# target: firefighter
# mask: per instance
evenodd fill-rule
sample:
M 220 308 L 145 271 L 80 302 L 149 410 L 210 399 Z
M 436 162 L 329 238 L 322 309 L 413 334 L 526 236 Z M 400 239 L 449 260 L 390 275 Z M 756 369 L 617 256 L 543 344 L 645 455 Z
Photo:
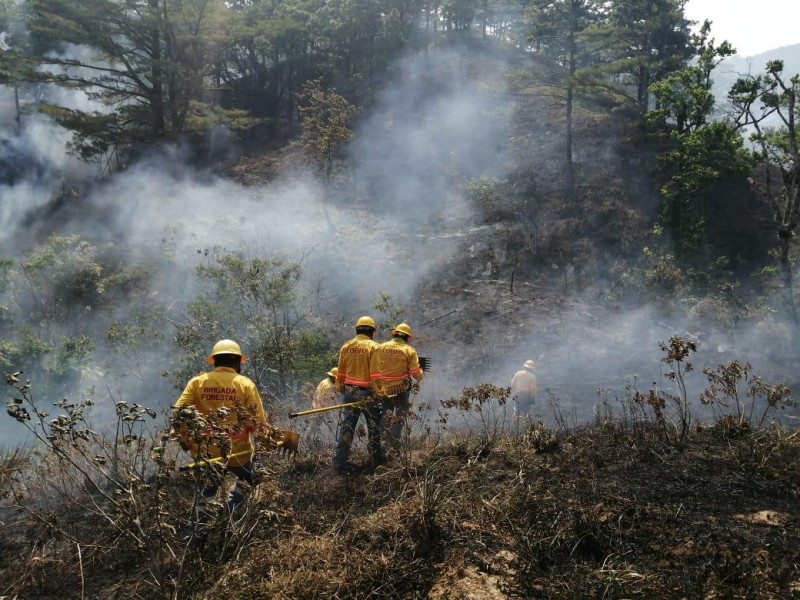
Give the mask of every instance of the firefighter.
M 320 381 L 316 389 L 312 403 L 312 409 L 328 407 L 338 403 L 339 397 L 339 391 L 336 385 L 336 381 L 338 373 L 338 367 L 333 367 L 327 374 L 326 378 Z
M 334 469 L 338 473 L 346 473 L 348 469 L 347 462 L 359 417 L 363 411 L 369 432 L 368 450 L 374 466 L 382 464 L 386 461 L 381 442 L 382 426 L 382 408 L 379 402 L 370 402 L 373 396 L 370 378 L 370 358 L 379 345 L 373 339 L 376 328 L 375 322 L 371 317 L 363 316 L 356 321 L 356 336 L 345 343 L 340 350 L 338 363 L 337 386 L 343 394 L 343 403 L 366 401 L 366 405 L 359 407 L 348 407 L 341 409 L 336 438 L 336 445 L 333 460 Z
M 517 406 L 515 410 L 518 417 L 522 417 L 529 416 L 531 410 L 534 404 L 537 391 L 537 383 L 534 371 L 536 365 L 533 360 L 527 360 L 523 365 L 523 369 L 516 372 L 511 381 L 510 385 L 512 398 L 516 398 Z
M 314 394 L 312 401 L 312 409 L 323 408 L 332 406 L 341 402 L 341 394 L 336 384 L 336 380 L 338 372 L 338 367 L 333 367 L 327 374 L 326 378 L 319 382 Z M 336 429 L 336 421 L 331 413 L 325 413 L 323 416 L 317 417 L 311 421 L 309 428 L 309 433 L 312 433 L 326 440 L 334 436 Z
M 371 381 L 377 395 L 387 399 L 387 410 L 393 411 L 389 432 L 389 440 L 394 447 L 400 442 L 406 416 L 410 408 L 410 399 L 413 386 L 417 386 L 424 376 L 416 350 L 408 343 L 412 337 L 411 327 L 405 323 L 401 323 L 392 330 L 392 339 L 380 345 L 372 357 L 370 369 Z
M 230 510 L 245 499 L 238 484 L 240 480 L 254 486 L 255 480 L 252 458 L 255 450 L 251 434 L 266 427 L 266 419 L 261 397 L 253 381 L 240 373 L 242 364 L 246 359 L 237 343 L 228 339 L 216 343 L 206 361 L 215 368 L 190 380 L 174 406 L 172 432 L 184 449 L 192 453 L 196 460 L 222 459 L 225 469 L 237 476 L 237 484 L 228 494 L 226 502 Z M 202 493 L 206 500 L 215 497 L 218 485 L 209 485 Z

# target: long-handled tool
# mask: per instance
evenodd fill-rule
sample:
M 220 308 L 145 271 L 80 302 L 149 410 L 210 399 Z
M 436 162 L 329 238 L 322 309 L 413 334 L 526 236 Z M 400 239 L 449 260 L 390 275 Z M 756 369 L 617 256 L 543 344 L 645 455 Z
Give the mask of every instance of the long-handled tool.
M 232 458 L 251 454 L 251 450 L 247 450 L 223 456 L 207 459 L 201 459 L 184 466 L 179 467 L 179 472 L 184 472 L 195 468 L 207 466 L 225 461 Z
M 332 406 L 310 409 L 289 414 L 289 418 L 293 418 L 301 416 L 305 416 L 350 407 L 358 407 L 375 402 L 379 400 L 391 400 L 404 391 L 409 389 L 408 384 L 403 384 L 386 389 L 381 392 L 373 392 L 377 395 L 368 398 L 352 402 L 333 405 Z
M 350 407 L 359 407 L 374 402 L 374 398 L 370 397 L 370 398 L 347 403 L 332 405 L 332 406 L 310 409 L 289 414 L 289 418 L 293 418 L 303 416 Z
M 283 451 L 284 456 L 288 454 L 290 456 L 296 454 L 298 450 L 300 437 L 298 433 L 288 430 L 271 428 L 269 437 L 265 438 L 268 442 L 276 448 Z M 229 459 L 254 453 L 254 450 L 246 450 L 224 456 L 221 456 L 213 458 L 196 460 L 195 462 L 179 467 L 179 471 L 184 472 L 194 468 L 208 466 L 212 464 L 220 463 Z

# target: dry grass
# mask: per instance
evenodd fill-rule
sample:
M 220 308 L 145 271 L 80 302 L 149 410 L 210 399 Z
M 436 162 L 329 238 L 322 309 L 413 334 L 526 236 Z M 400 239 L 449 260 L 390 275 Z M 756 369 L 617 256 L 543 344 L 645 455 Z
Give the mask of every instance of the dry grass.
M 34 521 L 4 508 L 0 596 L 20 597 L 211 598 L 221 597 L 308 598 L 668 598 L 789 598 L 800 589 L 800 536 L 798 502 L 800 436 L 778 428 L 730 432 L 723 426 L 695 428 L 682 452 L 666 442 L 654 426 L 604 418 L 599 424 L 555 433 L 533 423 L 516 436 L 495 435 L 489 445 L 481 432 L 449 433 L 430 448 L 416 440 L 405 456 L 375 470 L 366 467 L 351 476 L 336 476 L 331 469 L 329 451 L 322 447 L 289 461 L 273 455 L 265 481 L 251 493 L 246 512 L 218 528 L 202 549 L 186 549 L 179 534 L 198 482 L 176 474 L 165 479 L 160 492 L 144 488 L 137 501 L 143 511 L 159 509 L 161 525 L 148 527 L 151 537 L 143 548 L 125 538 L 125 514 L 115 529 L 91 505 L 74 502 L 48 504 L 52 522 Z M 367 463 L 362 449 L 356 448 L 353 459 Z M 160 584 L 152 577 L 157 562 Z M 163 552 L 159 563 L 151 554 Z

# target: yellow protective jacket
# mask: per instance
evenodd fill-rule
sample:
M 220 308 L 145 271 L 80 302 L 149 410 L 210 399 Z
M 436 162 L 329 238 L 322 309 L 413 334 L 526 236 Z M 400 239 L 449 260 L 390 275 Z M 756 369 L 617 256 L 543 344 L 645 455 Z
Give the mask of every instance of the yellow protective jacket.
M 312 403 L 312 408 L 319 408 L 328 407 L 338 403 L 339 393 L 335 383 L 331 381 L 331 378 L 326 377 L 317 386 Z
M 213 414 L 220 408 L 228 409 L 226 415 L 212 420 L 204 431 L 190 432 L 185 425 L 176 427 L 177 433 L 196 456 L 200 449 L 208 453 L 208 458 L 216 458 L 222 455 L 221 447 L 210 442 L 198 446 L 197 439 L 206 436 L 228 435 L 231 441 L 231 447 L 227 454 L 231 457 L 226 464 L 232 467 L 245 465 L 250 461 L 254 450 L 250 433 L 266 425 L 266 419 L 260 394 L 252 380 L 245 376 L 238 374 L 235 369 L 227 367 L 217 367 L 212 371 L 201 374 L 190 380 L 174 406 L 174 415 L 177 416 L 181 408 L 194 407 L 197 412 L 206 417 Z M 238 456 L 231 455 L 245 453 Z
M 535 375 L 529 371 L 525 370 L 520 370 L 513 376 L 510 387 L 511 387 L 512 396 L 515 394 L 527 394 L 531 396 L 535 396 L 537 392 L 537 384 Z
M 359 334 L 342 346 L 339 352 L 337 386 L 350 385 L 365 388 L 370 387 L 370 359 L 373 352 L 378 348 L 379 344 L 366 335 Z
M 395 337 L 379 346 L 377 350 L 373 353 L 370 365 L 370 375 L 373 386 L 378 392 L 387 392 L 392 389 L 405 387 L 412 377 L 418 381 L 423 379 L 424 373 L 420 367 L 419 360 L 416 350 L 403 339 Z

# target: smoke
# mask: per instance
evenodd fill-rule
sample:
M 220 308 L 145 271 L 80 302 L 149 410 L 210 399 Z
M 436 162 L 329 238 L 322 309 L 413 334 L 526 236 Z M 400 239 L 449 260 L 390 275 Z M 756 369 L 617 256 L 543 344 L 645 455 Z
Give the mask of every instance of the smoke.
M 500 159 L 507 135 L 508 115 L 497 109 L 508 100 L 504 89 L 479 89 L 475 80 L 470 76 L 464 56 L 454 50 L 416 55 L 400 64 L 398 80 L 381 94 L 377 106 L 364 121 L 353 149 L 358 179 L 365 181 L 382 213 L 407 225 L 437 224 L 446 218 L 468 213 L 462 197 L 453 197 L 453 189 L 465 180 L 501 174 L 503 166 Z
M 42 233 L 78 234 L 94 244 L 111 244 L 126 251 L 131 263 L 147 262 L 158 272 L 151 300 L 162 308 L 166 340 L 145 347 L 126 373 L 91 372 L 80 385 L 104 390 L 113 377 L 115 396 L 167 409 L 177 393 L 159 373 L 174 366 L 173 326 L 178 310 L 196 298 L 199 285 L 193 271 L 209 250 L 218 249 L 252 258 L 277 254 L 305 262 L 305 280 L 319 284 L 322 294 L 319 316 L 349 323 L 362 314 L 376 314 L 372 306 L 379 292 L 387 292 L 407 309 L 403 318 L 411 323 L 420 355 L 433 357 L 434 370 L 424 383 L 421 399 L 436 400 L 459 394 L 461 387 L 486 381 L 505 386 L 522 363 L 531 357 L 539 364 L 540 389 L 580 402 L 579 419 L 591 417 L 593 391 L 603 386 L 621 390 L 632 377 L 649 384 L 659 374 L 661 353 L 657 345 L 674 331 L 692 330 L 651 307 L 624 314 L 602 314 L 549 297 L 555 312 L 537 313 L 536 291 L 507 293 L 507 273 L 494 273 L 497 260 L 485 259 L 479 248 L 489 245 L 497 258 L 505 253 L 501 230 L 477 227 L 472 207 L 462 191 L 465 183 L 482 176 L 503 177 L 509 167 L 505 162 L 511 104 L 498 69 L 497 80 L 478 83 L 469 71 L 471 62 L 458 52 L 435 50 L 399 61 L 395 78 L 361 116 L 348 152 L 354 168 L 328 190 L 312 172 L 285 171 L 270 183 L 248 186 L 191 166 L 182 147 L 162 147 L 104 182 L 95 182 L 82 197 L 54 207 L 51 203 L 66 173 L 92 173 L 65 152 L 67 133 L 45 120 L 29 119 L 19 134 L 5 132 L 4 160 L 25 162 L 24 156 L 37 156 L 36 170 L 15 169 L 16 179 L 4 185 L 0 207 L 2 255 L 17 258 L 8 242 L 26 235 L 27 221 L 41 215 Z M 212 152 L 230 157 L 238 151 L 224 131 L 217 130 L 211 138 Z M 123 301 L 115 310 L 114 319 L 124 322 L 133 318 L 133 308 Z M 75 314 L 90 330 L 93 315 Z M 95 357 L 111 353 L 101 340 Z M 342 341 L 352 335 L 351 328 L 337 333 Z
M 348 322 L 362 314 L 373 314 L 372 305 L 379 292 L 388 292 L 397 303 L 406 305 L 410 321 L 419 311 L 415 291 L 426 278 L 446 268 L 460 250 L 460 238 L 454 237 L 451 244 L 430 240 L 446 232 L 456 232 L 471 220 L 470 208 L 454 183 L 501 172 L 498 163 L 507 117 L 496 112 L 498 91 L 486 92 L 473 88 L 460 55 L 447 52 L 406 59 L 397 65 L 399 75 L 358 123 L 350 150 L 355 169 L 327 193 L 315 175 L 289 170 L 270 183 L 248 187 L 192 166 L 182 147 L 160 148 L 104 182 L 96 182 L 80 197 L 55 203 L 66 173 L 91 173 L 65 152 L 68 134 L 44 118 L 28 119 L 18 135 L 6 131 L 8 160 L 37 156 L 36 172 L 17 171 L 17 179 L 2 197 L 3 243 L 29 235 L 26 222 L 35 221 L 41 234 L 77 234 L 95 245 L 112 244 L 126 253 L 131 263 L 146 262 L 157 269 L 157 299 L 167 320 L 177 318 L 174 311 L 196 298 L 198 286 L 193 270 L 209 250 L 218 249 L 252 258 L 277 254 L 304 261 L 307 281 L 320 282 L 324 303 L 319 310 Z M 176 393 L 159 372 L 170 367 L 171 331 L 164 342 L 147 345 L 144 356 L 131 358 L 124 374 L 103 371 L 101 358 L 111 353 L 101 336 L 94 354 L 98 367 L 87 370 L 73 397 L 82 397 L 88 387 L 113 392 L 115 398 L 142 402 L 142 398 L 157 398 L 157 410 L 170 406 Z M 215 131 L 212 152 L 237 152 L 225 132 Z M 133 318 L 133 304 L 122 302 L 114 309 L 113 320 L 125 322 Z M 87 97 L 63 97 L 58 101 L 85 110 Z M 87 326 L 73 325 L 75 330 L 93 330 L 92 315 L 75 314 L 75 319 L 87 318 Z M 9 244 L 2 254 L 18 259 Z M 107 409 L 98 409 L 99 419 L 109 418 Z M 341 341 L 353 335 L 350 329 L 341 333 Z
M 0 247 L 24 236 L 26 232 L 21 230 L 31 217 L 35 215 L 52 202 L 53 198 L 68 181 L 87 176 L 93 172 L 94 168 L 69 155 L 64 149 L 70 138 L 69 133 L 46 117 L 35 114 L 25 118 L 19 133 L 9 128 L 0 132 L 0 208 Z

